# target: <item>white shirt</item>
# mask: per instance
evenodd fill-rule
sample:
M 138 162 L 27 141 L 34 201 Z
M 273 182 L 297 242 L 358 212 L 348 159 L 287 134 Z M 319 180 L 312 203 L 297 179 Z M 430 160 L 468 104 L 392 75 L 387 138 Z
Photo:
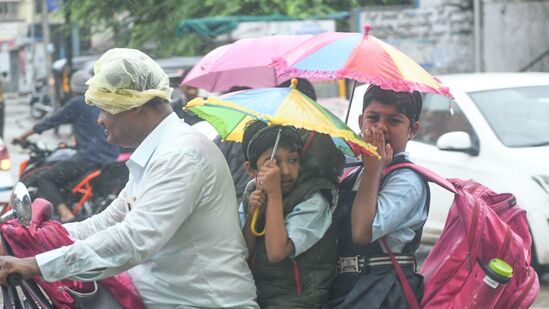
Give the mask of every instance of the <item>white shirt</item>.
M 172 113 L 157 126 L 137 148 L 127 163 L 130 173 L 129 181 L 116 200 L 102 213 L 79 223 L 64 225 L 77 240 L 73 245 L 64 247 L 36 256 L 43 278 L 49 282 L 69 277 L 79 280 L 101 279 L 127 270 L 146 305 L 150 308 L 257 308 L 255 285 L 246 261 L 247 250 L 240 230 L 233 181 L 223 156 L 213 143 L 190 127 Z

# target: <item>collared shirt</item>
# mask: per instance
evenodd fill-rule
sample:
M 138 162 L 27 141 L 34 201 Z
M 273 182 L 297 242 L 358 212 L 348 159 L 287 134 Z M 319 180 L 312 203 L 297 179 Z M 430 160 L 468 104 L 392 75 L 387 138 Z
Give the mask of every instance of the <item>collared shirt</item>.
M 305 200 L 296 205 L 292 211 L 284 218 L 285 226 L 288 234 L 288 238 L 291 239 L 295 249 L 294 254 L 288 257 L 294 258 L 305 252 L 318 242 L 324 235 L 329 228 L 332 222 L 332 215 L 329 202 L 321 193 L 315 192 Z M 246 221 L 246 217 L 243 204 L 241 202 L 239 210 L 241 226 L 243 227 Z
M 137 148 L 128 162 L 130 177 L 126 186 L 115 201 L 102 213 L 83 222 L 64 225 L 77 240 L 73 245 L 58 249 L 36 256 L 44 280 L 53 281 L 68 277 L 83 280 L 104 278 L 128 269 L 138 291 L 148 308 L 257 308 L 254 282 L 246 262 L 247 250 L 239 226 L 233 182 L 223 156 L 213 143 L 180 120 L 173 112 L 157 126 Z
M 414 230 L 421 228 L 427 219 L 428 213 L 427 207 L 425 207 L 427 198 L 427 188 L 421 176 L 412 170 L 403 168 L 392 172 L 384 182 L 382 187 L 378 194 L 377 205 L 377 211 L 372 226 L 372 242 L 386 235 L 387 243 L 390 249 L 396 253 L 402 252 L 403 247 L 414 238 L 415 234 Z M 362 169 L 352 190 L 357 191 L 365 169 Z M 409 160 L 409 154 L 404 152 L 396 155 L 404 155 Z
M 47 130 L 63 124 L 71 123 L 76 138 L 77 148 L 77 153 L 71 159 L 80 161 L 85 160 L 103 164 L 115 161 L 119 152 L 119 147 L 108 143 L 106 137 L 104 128 L 97 123 L 97 121 L 100 111 L 96 106 L 90 106 L 85 103 L 84 96 L 76 96 L 59 108 L 56 112 L 37 123 L 33 127 L 33 131 L 39 134 Z

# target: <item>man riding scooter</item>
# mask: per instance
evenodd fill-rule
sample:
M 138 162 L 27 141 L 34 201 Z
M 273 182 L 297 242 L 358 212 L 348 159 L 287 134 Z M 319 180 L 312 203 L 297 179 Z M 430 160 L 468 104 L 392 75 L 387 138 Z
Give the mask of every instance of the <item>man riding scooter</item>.
M 59 191 L 63 187 L 91 171 L 99 168 L 103 165 L 115 161 L 119 152 L 118 146 L 107 143 L 104 129 L 96 123 L 100 110 L 94 106 L 90 106 L 85 103 L 84 94 L 88 87 L 85 83 L 91 76 L 87 71 L 76 71 L 71 78 L 70 84 L 74 97 L 53 114 L 37 123 L 30 130 L 13 140 L 13 144 L 22 143 L 30 136 L 36 133 L 40 134 L 44 131 L 54 128 L 62 124 L 71 123 L 74 134 L 76 138 L 77 153 L 66 160 L 58 163 L 36 175 L 32 184 L 27 184 L 38 188 L 36 197 L 42 197 L 48 200 L 54 205 L 61 222 L 68 222 L 75 219 L 74 215 L 64 200 L 64 195 Z
M 25 279 L 40 275 L 44 280 L 51 282 L 66 278 L 89 281 L 108 277 L 127 270 L 139 294 L 148 308 L 222 308 L 257 309 L 255 285 L 246 261 L 247 250 L 240 227 L 234 188 L 229 169 L 219 149 L 203 135 L 179 119 L 173 111 L 169 101 L 172 90 L 168 83 L 168 76 L 157 63 L 144 53 L 133 49 L 117 48 L 107 51 L 94 65 L 94 77 L 87 82 L 90 86 L 86 93 L 86 103 L 98 106 L 101 110 L 98 122 L 105 127 L 110 143 L 135 149 L 127 164 L 130 173 L 128 182 L 118 196 L 104 211 L 81 222 L 64 224 L 71 237 L 77 240 L 73 244 L 27 258 L 0 256 L 0 284 L 6 284 L 8 275 L 18 273 Z

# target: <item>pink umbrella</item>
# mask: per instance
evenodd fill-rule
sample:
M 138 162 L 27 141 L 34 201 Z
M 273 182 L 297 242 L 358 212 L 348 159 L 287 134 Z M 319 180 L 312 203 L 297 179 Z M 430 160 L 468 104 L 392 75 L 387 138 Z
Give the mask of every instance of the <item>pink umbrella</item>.
M 255 88 L 277 86 L 291 77 L 278 77 L 274 69 L 270 64 L 273 58 L 279 57 L 313 36 L 309 35 L 274 35 L 265 37 L 242 39 L 230 44 L 216 48 L 206 55 L 198 62 L 184 79 L 182 84 L 196 87 L 216 92 L 226 91 L 235 86 Z

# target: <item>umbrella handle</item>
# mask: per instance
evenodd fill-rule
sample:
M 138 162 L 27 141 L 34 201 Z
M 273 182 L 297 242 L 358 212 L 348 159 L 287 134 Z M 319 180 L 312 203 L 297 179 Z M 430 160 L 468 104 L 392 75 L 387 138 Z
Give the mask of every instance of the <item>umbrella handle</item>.
M 253 236 L 257 237 L 261 237 L 265 235 L 265 229 L 262 230 L 264 231 L 258 232 L 256 227 L 258 218 L 259 218 L 260 212 L 260 207 L 257 207 L 254 211 L 253 215 L 252 216 L 252 220 L 250 226 L 251 232 Z

